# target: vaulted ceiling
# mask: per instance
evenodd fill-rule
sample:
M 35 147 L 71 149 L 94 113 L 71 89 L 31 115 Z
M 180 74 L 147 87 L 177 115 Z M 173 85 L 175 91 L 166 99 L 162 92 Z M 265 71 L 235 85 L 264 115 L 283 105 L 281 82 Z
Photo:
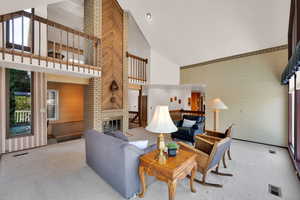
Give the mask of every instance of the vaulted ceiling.
M 5 14 L 25 9 L 37 7 L 57 2 L 62 0 L 1 0 L 0 13 L 1 14 Z
M 214 59 L 281 45 L 287 44 L 287 39 L 288 23 L 290 0 L 228 0 L 224 1 L 200 0 L 134 0 L 118 0 L 122 7 L 130 11 L 134 17 L 152 47 L 158 52 L 171 60 L 181 66 L 193 64 Z M 152 13 L 152 21 L 148 22 L 145 17 L 145 13 Z

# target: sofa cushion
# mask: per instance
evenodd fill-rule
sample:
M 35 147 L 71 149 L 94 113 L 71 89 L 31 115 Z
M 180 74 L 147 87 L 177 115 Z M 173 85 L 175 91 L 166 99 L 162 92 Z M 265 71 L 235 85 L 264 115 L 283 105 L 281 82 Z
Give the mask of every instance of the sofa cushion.
M 193 127 L 196 123 L 196 122 L 197 121 L 193 120 L 184 119 L 183 122 L 182 127 L 186 127 L 189 128 Z
M 205 117 L 203 116 L 199 116 L 187 115 L 183 115 L 183 119 L 194 120 L 196 121 L 196 123 L 204 122 L 205 121 Z

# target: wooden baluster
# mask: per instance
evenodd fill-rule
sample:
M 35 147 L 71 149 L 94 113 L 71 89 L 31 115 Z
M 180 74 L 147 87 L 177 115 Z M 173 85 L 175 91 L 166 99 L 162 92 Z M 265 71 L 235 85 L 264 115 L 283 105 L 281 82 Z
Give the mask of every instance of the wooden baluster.
M 95 48 L 95 66 L 98 67 L 98 40 L 96 40 L 95 45 L 96 45 Z M 95 70 L 94 68 L 94 72 L 95 74 Z
M 135 63 L 136 75 L 135 79 L 136 77 L 136 83 L 138 83 L 138 61 L 139 60 L 135 59 L 136 62 Z
M 138 66 L 138 84 L 140 82 L 140 78 L 141 76 L 140 71 L 141 73 L 140 63 L 141 63 L 139 59 L 137 59 L 138 64 L 137 68 Z
M 46 23 L 46 39 L 47 43 L 46 46 L 47 44 L 46 51 L 46 67 L 48 67 L 48 58 L 49 46 L 48 42 L 49 44 L 48 31 L 49 31 L 48 20 Z
M 5 33 L 4 26 L 4 22 L 2 19 L 2 46 L 3 50 L 2 55 L 2 59 L 5 60 L 5 52 L 4 54 L 5 46 L 5 42 L 4 38 L 5 40 L 4 31 Z
M 144 74 L 143 78 L 145 83 L 146 81 L 146 62 L 144 62 L 143 68 Z
M 21 61 L 23 64 L 24 58 L 23 56 L 24 52 L 24 16 L 22 16 L 21 21 L 21 28 L 22 32 L 21 30 L 22 34 L 22 37 L 21 35 L 22 41 L 22 52 Z
M 144 61 L 142 61 L 142 67 L 141 65 L 142 69 L 142 82 L 144 82 Z
M 80 52 L 78 52 L 78 63 L 77 70 L 79 71 L 80 57 Z M 78 33 L 78 49 L 80 49 L 80 36 Z
M 41 23 L 39 20 L 39 56 L 38 65 L 40 65 L 41 59 Z
M 30 23 L 31 21 L 32 32 L 31 47 L 30 63 L 31 65 L 32 63 L 32 57 L 34 53 L 34 47 L 35 49 L 34 40 L 34 36 L 35 32 L 34 25 L 35 22 L 33 12 L 31 15 L 31 19 Z
M 67 51 L 67 64 L 66 67 L 68 71 L 69 59 L 69 53 L 68 49 L 69 45 L 69 32 L 67 32 L 67 49 L 66 47 Z
M 53 52 L 53 68 L 55 68 L 56 62 L 55 63 L 56 57 L 56 52 L 57 54 L 56 45 L 55 39 L 57 38 L 54 38 L 53 41 L 52 54 Z M 56 31 L 55 25 L 53 25 L 53 35 L 55 35 L 55 29 Z
M 13 53 L 12 57 L 12 61 L 14 61 L 14 50 L 15 46 L 14 41 L 14 18 L 12 18 L 12 55 Z
M 129 57 L 130 61 L 130 78 L 132 84 L 132 80 L 133 68 L 132 59 L 133 58 Z
M 74 62 L 75 56 L 74 58 L 75 54 L 75 33 L 73 32 L 72 36 L 73 34 L 73 45 L 72 43 L 73 48 L 72 59 L 73 59 L 72 64 L 72 71 L 74 71 Z
M 60 50 L 60 54 L 61 52 L 60 57 L 60 69 L 62 69 L 62 59 L 63 61 L 62 54 L 62 37 L 63 33 L 61 29 L 60 28 L 60 33 L 59 37 L 60 45 L 59 43 L 60 48 L 59 46 Z

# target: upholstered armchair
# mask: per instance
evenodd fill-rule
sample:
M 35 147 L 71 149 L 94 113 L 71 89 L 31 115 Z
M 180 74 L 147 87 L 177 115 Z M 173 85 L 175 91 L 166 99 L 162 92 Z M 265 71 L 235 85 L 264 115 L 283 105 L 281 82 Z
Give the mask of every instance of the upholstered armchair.
M 178 129 L 179 130 L 171 134 L 172 139 L 177 139 L 187 141 L 192 143 L 193 145 L 195 141 L 195 139 L 194 139 L 196 135 L 204 133 L 205 121 L 205 117 L 203 116 L 184 115 L 183 115 L 183 120 L 177 121 L 175 121 L 175 125 L 176 125 Z M 195 121 L 197 122 L 191 127 L 183 127 L 183 123 L 184 119 Z
M 192 152 L 196 154 L 197 154 L 196 160 L 197 162 L 197 169 L 203 176 L 202 175 L 202 180 L 199 180 L 195 179 L 195 181 L 201 184 L 217 187 L 222 187 L 222 185 L 221 184 L 217 184 L 211 183 L 206 182 L 207 173 L 212 172 L 219 175 L 226 176 L 234 176 L 231 174 L 223 173 L 219 172 L 219 164 L 229 146 L 230 146 L 231 142 L 232 139 L 228 137 L 224 139 L 212 141 L 213 140 L 207 140 L 201 137 L 196 137 L 195 146 L 196 147 L 194 147 L 182 142 L 178 142 L 179 146 L 180 144 L 180 149 Z

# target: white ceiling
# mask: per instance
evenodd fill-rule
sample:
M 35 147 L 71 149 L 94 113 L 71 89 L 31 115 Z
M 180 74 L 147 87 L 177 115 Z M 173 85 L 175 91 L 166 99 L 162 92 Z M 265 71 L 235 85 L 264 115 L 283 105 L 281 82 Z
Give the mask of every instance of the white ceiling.
M 83 31 L 84 11 L 84 0 L 65 0 L 53 4 L 49 4 L 48 7 L 48 18 L 51 20 L 55 21 L 72 28 L 78 30 Z
M 1 0 L 0 12 L 1 16 L 3 14 L 7 14 L 13 12 L 30 8 L 38 7 L 44 5 L 57 2 L 62 0 Z
M 213 0 L 150 0 L 118 0 L 122 7 L 130 11 L 140 27 L 153 49 L 181 66 L 193 64 L 214 59 L 243 53 L 276 46 L 280 45 L 287 44 L 287 39 L 288 23 L 290 0 Z M 152 13 L 152 22 L 148 23 L 145 18 L 147 11 Z

